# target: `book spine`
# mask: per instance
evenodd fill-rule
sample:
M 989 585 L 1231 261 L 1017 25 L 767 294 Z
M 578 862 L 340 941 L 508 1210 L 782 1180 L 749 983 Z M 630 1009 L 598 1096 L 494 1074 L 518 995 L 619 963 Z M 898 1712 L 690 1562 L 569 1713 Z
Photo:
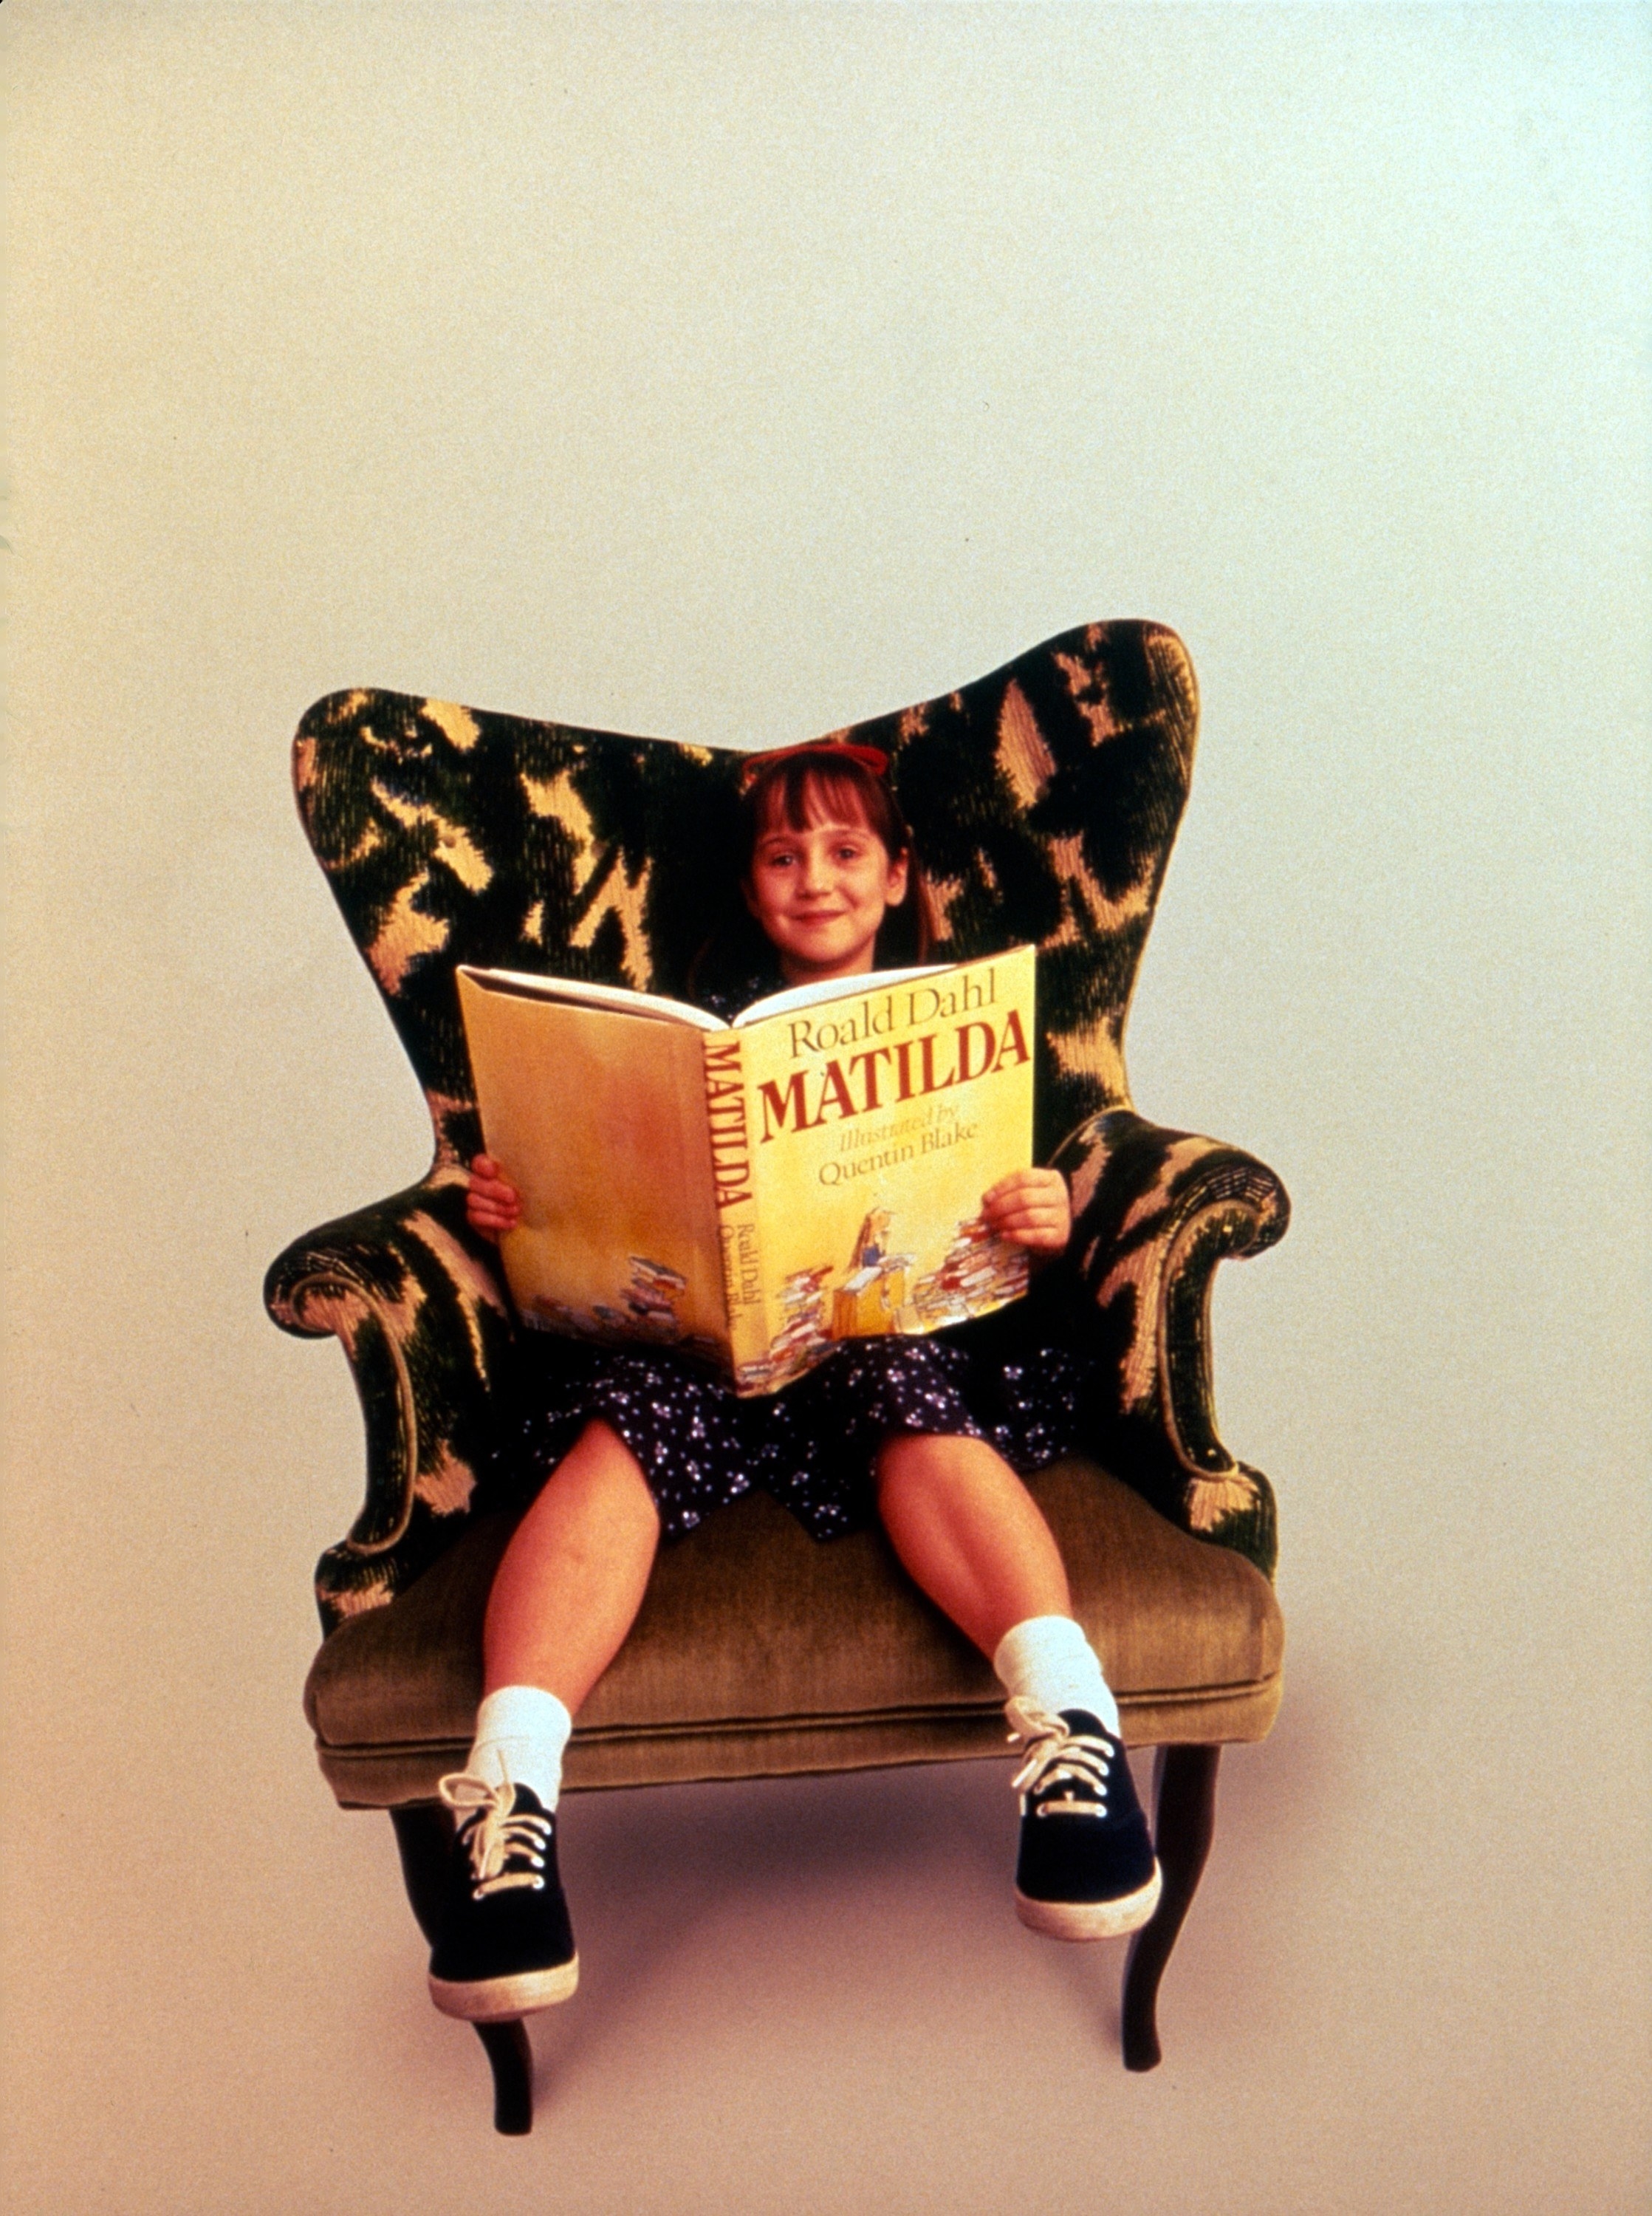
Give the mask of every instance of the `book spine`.
M 707 1115 L 710 1139 L 714 1191 L 732 1364 L 737 1386 L 766 1350 L 767 1336 L 753 1177 L 750 1109 L 740 1033 L 730 1031 L 704 1036 L 703 1048 Z

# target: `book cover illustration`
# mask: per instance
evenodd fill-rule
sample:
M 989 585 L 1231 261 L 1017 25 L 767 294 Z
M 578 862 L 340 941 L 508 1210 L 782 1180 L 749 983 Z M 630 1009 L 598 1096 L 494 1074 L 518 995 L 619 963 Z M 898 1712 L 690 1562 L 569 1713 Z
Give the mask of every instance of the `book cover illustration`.
M 979 1206 L 986 1189 L 1031 1161 L 1035 953 L 1030 946 L 949 969 L 866 976 L 771 996 L 728 1025 L 685 1004 L 574 982 L 462 970 L 461 995 L 488 1147 L 523 1194 L 523 1219 L 501 1251 L 524 1320 L 587 1339 L 672 1345 L 714 1363 L 742 1394 L 772 1392 L 800 1376 L 845 1337 L 925 1333 L 1004 1305 L 1027 1288 L 1025 1251 L 988 1233 Z

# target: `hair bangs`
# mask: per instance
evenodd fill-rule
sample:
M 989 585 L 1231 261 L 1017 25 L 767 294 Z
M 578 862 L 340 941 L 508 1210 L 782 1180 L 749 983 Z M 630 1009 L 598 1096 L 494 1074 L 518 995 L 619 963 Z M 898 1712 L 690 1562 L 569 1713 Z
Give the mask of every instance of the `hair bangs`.
M 821 757 L 801 757 L 787 761 L 758 781 L 752 796 L 754 828 L 758 835 L 782 829 L 801 831 L 820 822 L 861 822 L 881 840 L 893 859 L 906 848 L 904 831 L 883 783 L 857 765 Z
M 746 833 L 743 867 L 748 869 L 758 840 L 777 830 L 804 831 L 820 821 L 861 824 L 879 839 L 892 861 L 910 853 L 910 833 L 887 779 L 842 754 L 801 753 L 778 762 L 756 778 L 743 799 Z

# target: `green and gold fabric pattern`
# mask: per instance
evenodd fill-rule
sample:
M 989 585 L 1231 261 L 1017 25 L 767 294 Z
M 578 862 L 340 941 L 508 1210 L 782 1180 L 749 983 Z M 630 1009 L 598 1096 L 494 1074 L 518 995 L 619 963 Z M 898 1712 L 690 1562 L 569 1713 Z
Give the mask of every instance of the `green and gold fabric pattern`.
M 740 753 L 577 729 L 379 691 L 331 695 L 305 715 L 294 745 L 295 784 L 304 827 L 427 1096 L 435 1157 L 421 1184 L 297 1240 L 271 1267 L 265 1294 L 273 1320 L 298 1334 L 338 1336 L 354 1369 L 367 1429 L 366 1503 L 348 1536 L 322 1558 L 316 1587 L 324 1624 L 389 1600 L 459 1533 L 485 1488 L 495 1397 L 514 1329 L 494 1251 L 465 1225 L 464 1166 L 481 1140 L 454 984 L 459 963 L 538 970 L 682 994 L 691 962 L 720 917 L 732 879 Z M 1180 640 L 1161 625 L 1121 622 L 1067 632 L 945 698 L 859 724 L 841 735 L 884 749 L 941 912 L 940 959 L 961 960 L 1030 940 L 1039 947 L 1038 1152 L 1070 1175 L 1086 1311 L 1118 1388 L 1095 1456 L 1184 1527 L 1272 1568 L 1274 1510 L 1265 1480 L 1227 1456 L 1213 1427 L 1207 1345 L 1208 1284 L 1218 1260 L 1259 1251 L 1283 1234 L 1288 1203 L 1274 1173 L 1237 1149 L 1147 1124 L 1132 1111 L 1122 1050 L 1127 1009 L 1189 785 L 1198 711 L 1192 670 Z

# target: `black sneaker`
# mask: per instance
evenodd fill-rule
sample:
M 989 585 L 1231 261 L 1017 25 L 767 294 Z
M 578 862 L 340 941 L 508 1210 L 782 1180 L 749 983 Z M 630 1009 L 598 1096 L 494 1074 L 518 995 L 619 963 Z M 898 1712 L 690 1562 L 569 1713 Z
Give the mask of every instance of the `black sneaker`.
M 464 1773 L 440 1780 L 439 1797 L 460 1815 L 447 1896 L 429 1970 L 430 1992 L 438 2010 L 474 2022 L 508 2022 L 571 1997 L 578 1982 L 578 1962 L 568 1910 L 557 1873 L 554 1815 L 544 1811 L 535 1794 L 525 1786 L 496 1786 Z
M 1144 1813 L 1137 1797 L 1122 1744 L 1088 1712 L 1074 1709 L 1056 1715 L 1023 1698 L 1007 1704 L 1012 1741 L 1023 1749 L 1023 1764 L 1012 1782 L 1023 1797 L 1016 1890 L 1016 1911 L 1023 1924 L 1048 1936 L 1068 1940 L 1097 1940 L 1134 1931 L 1151 1919 L 1160 1897 L 1161 1876 Z

